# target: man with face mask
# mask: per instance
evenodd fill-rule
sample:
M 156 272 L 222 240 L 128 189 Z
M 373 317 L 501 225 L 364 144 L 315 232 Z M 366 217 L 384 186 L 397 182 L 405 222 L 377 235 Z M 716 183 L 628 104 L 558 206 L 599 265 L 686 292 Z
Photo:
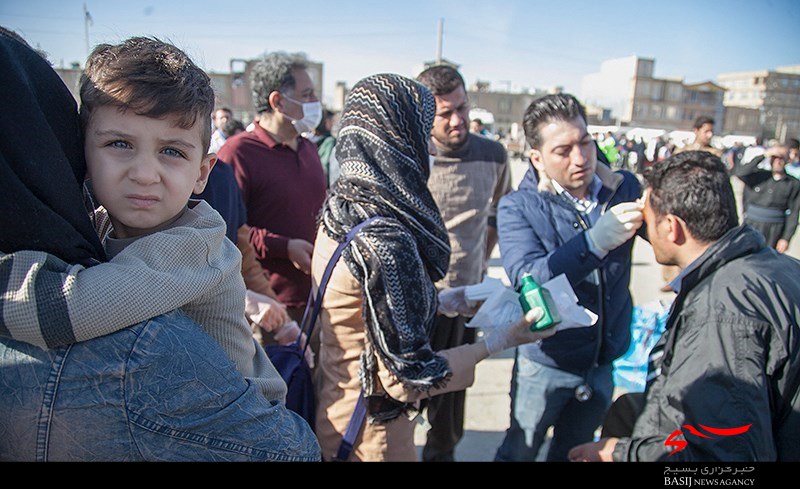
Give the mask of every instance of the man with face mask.
M 290 317 L 300 323 L 311 285 L 309 273 L 318 213 L 325 197 L 326 183 L 316 146 L 300 134 L 312 131 L 321 122 L 322 110 L 304 57 L 280 52 L 268 54 L 254 66 L 252 73 L 253 101 L 259 118 L 254 130 L 228 142 L 218 153 L 219 162 L 232 165 L 246 207 L 247 223 L 251 228 L 250 238 L 262 266 L 268 274 L 279 301 L 286 305 Z
M 511 191 L 510 175 L 506 152 L 500 143 L 469 132 L 469 114 L 470 106 L 463 79 L 455 69 L 447 66 L 436 66 L 425 70 L 417 79 L 434 93 L 436 110 L 431 134 L 436 156 L 432 160 L 428 187 L 441 212 L 449 237 L 452 250 L 447 274 L 436 286 L 442 291 L 481 282 L 485 274 L 489 257 L 497 242 L 496 211 L 499 198 Z M 465 390 L 432 397 L 427 406 L 428 419 L 431 425 L 422 457 L 424 461 L 453 461 L 455 447 L 463 435 Z M 474 312 L 468 308 L 454 308 L 440 295 L 440 305 L 431 342 L 434 352 L 475 342 L 475 330 L 464 327 Z

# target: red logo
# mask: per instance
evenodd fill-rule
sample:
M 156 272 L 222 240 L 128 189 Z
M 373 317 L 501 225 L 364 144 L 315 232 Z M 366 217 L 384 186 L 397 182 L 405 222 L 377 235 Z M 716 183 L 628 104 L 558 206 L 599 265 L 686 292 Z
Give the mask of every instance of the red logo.
M 713 436 L 703 433 L 691 425 L 682 425 L 682 428 L 687 430 L 689 434 L 703 438 L 709 439 L 720 436 L 725 437 L 740 435 L 748 431 L 752 424 L 734 428 L 727 428 L 727 429 L 708 427 L 703 425 L 697 425 L 702 429 Z M 689 443 L 685 440 L 686 436 L 681 429 L 676 429 L 665 441 L 664 446 L 675 447 L 675 449 L 669 454 L 670 456 L 684 449 Z M 676 437 L 684 434 L 684 440 L 677 440 Z

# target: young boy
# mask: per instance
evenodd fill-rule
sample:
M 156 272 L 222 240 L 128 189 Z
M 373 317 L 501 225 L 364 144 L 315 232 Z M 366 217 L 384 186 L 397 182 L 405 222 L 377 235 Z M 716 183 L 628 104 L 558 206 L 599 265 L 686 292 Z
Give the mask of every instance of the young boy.
M 101 336 L 179 307 L 222 346 L 242 374 L 258 386 L 269 400 L 283 400 L 287 387 L 255 339 L 245 317 L 245 288 L 240 269 L 241 256 L 236 246 L 225 237 L 225 221 L 205 201 L 189 200 L 192 193 L 202 192 L 217 157 L 207 153 L 210 139 L 209 117 L 214 107 L 214 93 L 208 76 L 179 49 L 160 40 L 136 37 L 115 45 L 99 45 L 90 56 L 80 83 L 81 120 L 84 131 L 87 166 L 94 194 L 103 207 L 96 212 L 97 228 L 110 261 L 87 269 L 76 267 L 62 282 L 59 292 L 69 311 L 65 335 L 44 334 L 45 328 L 54 326 L 31 317 L 32 324 L 7 324 L 12 337 L 48 348 Z

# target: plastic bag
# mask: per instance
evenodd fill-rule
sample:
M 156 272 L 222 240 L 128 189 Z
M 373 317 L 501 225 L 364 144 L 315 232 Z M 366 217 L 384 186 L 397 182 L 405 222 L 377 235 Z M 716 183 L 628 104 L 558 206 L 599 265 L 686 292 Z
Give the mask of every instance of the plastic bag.
M 626 392 L 641 392 L 645 390 L 649 354 L 665 330 L 668 313 L 668 307 L 659 301 L 653 301 L 643 305 L 634 307 L 631 325 L 631 343 L 626 353 L 613 362 L 613 380 L 616 387 Z

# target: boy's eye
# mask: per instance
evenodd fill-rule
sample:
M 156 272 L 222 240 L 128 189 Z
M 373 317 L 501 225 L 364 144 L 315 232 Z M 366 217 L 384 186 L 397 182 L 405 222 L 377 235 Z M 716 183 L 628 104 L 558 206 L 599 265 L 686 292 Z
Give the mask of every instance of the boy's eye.
M 168 156 L 179 158 L 185 158 L 185 156 L 183 152 L 174 148 L 165 148 L 162 152 Z
M 116 140 L 111 142 L 107 145 L 116 148 L 125 149 L 130 148 L 130 144 L 123 140 Z

